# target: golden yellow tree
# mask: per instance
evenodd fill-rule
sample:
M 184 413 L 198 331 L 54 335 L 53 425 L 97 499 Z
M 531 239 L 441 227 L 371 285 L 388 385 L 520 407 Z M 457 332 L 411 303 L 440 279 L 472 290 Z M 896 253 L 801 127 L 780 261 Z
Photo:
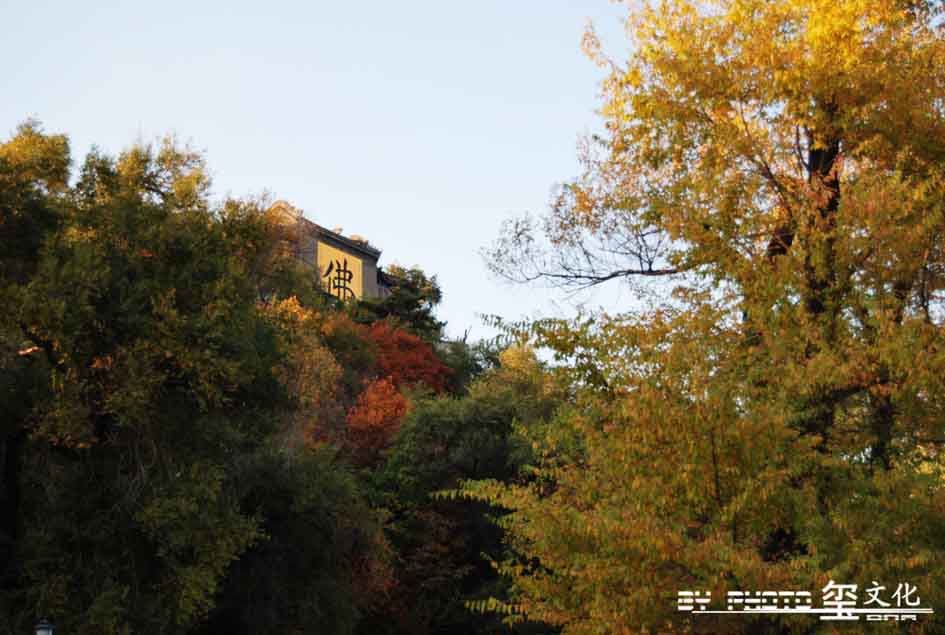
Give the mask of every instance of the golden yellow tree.
M 468 484 L 467 493 L 513 510 L 504 520 L 518 557 L 499 565 L 515 582 L 517 597 L 495 608 L 562 626 L 565 633 L 730 632 L 833 632 L 833 622 L 768 616 L 713 619 L 676 610 L 677 590 L 706 589 L 722 604 L 727 590 L 808 590 L 817 596 L 830 580 L 868 587 L 876 580 L 890 591 L 903 581 L 919 587 L 924 606 L 944 606 L 945 507 L 940 448 L 945 439 L 945 349 L 943 298 L 945 207 L 945 44 L 938 4 L 889 0 L 668 0 L 638 5 L 627 20 L 634 53 L 625 65 L 606 59 L 589 32 L 586 47 L 611 72 L 603 87 L 606 134 L 586 144 L 584 177 L 564 186 L 545 220 L 526 218 L 512 223 L 491 253 L 495 269 L 511 278 L 583 286 L 615 279 L 659 278 L 658 294 L 645 310 L 575 323 L 549 322 L 532 325 L 533 334 L 569 362 L 576 399 L 554 426 L 534 433 L 540 457 L 532 480 L 514 487 L 490 482 Z M 940 617 L 916 622 L 915 631 L 942 632 Z

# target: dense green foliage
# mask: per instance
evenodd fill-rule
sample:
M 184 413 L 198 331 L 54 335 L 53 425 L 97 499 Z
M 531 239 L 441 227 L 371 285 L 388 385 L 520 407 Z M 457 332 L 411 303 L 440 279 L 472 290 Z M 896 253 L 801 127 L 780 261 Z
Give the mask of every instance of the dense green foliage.
M 409 269 L 395 265 L 386 267 L 384 275 L 391 292 L 380 300 L 366 299 L 352 305 L 352 313 L 355 320 L 362 323 L 369 323 L 386 319 L 391 319 L 414 334 L 432 342 L 442 340 L 444 323 L 437 320 L 433 314 L 433 309 L 442 300 L 442 292 L 435 276 L 429 277 L 421 270 L 415 267 Z
M 491 507 L 434 499 L 432 494 L 469 478 L 514 478 L 527 453 L 514 439 L 513 424 L 519 419 L 548 417 L 554 398 L 535 360 L 444 340 L 433 311 L 442 296 L 436 281 L 417 269 L 392 271 L 393 293 L 382 301 L 339 304 L 320 294 L 315 273 L 287 255 L 261 200 L 211 201 L 203 157 L 167 139 L 156 146 L 133 146 L 115 159 L 93 150 L 73 175 L 67 138 L 43 133 L 37 124 L 26 123 L 0 149 L 0 300 L 7 309 L 0 317 L 0 508 L 0 634 L 27 633 L 40 616 L 49 616 L 63 633 L 265 633 L 269 632 L 378 633 L 491 632 L 501 627 L 496 619 L 467 611 L 466 599 L 504 593 L 504 586 L 482 556 L 501 552 L 500 532 L 490 520 Z
M 501 555 L 501 533 L 493 518 L 502 511 L 481 503 L 471 504 L 436 495 L 456 488 L 466 479 L 516 480 L 522 466 L 528 462 L 532 452 L 515 429 L 520 423 L 546 420 L 562 397 L 533 355 L 527 350 L 512 348 L 500 355 L 500 365 L 475 379 L 464 398 L 442 397 L 421 401 L 409 415 L 383 468 L 374 476 L 375 489 L 392 515 L 391 528 L 401 585 L 395 600 L 407 623 L 393 632 L 377 626 L 376 632 L 430 633 L 435 632 L 507 632 L 499 620 L 489 615 L 471 619 L 466 602 L 504 594 L 506 585 L 479 554 Z

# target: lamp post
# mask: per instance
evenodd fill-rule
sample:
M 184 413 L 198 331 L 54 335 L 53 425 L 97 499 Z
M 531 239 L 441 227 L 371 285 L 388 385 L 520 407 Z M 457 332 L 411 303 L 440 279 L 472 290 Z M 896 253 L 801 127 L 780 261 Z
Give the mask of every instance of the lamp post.
M 55 627 L 52 623 L 45 619 L 41 619 L 35 626 L 35 635 L 54 635 L 55 631 Z

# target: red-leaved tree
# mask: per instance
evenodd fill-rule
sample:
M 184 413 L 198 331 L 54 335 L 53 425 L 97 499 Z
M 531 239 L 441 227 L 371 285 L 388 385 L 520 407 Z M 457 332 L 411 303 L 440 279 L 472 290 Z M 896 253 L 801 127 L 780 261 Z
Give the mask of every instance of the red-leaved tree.
M 381 451 L 387 448 L 400 426 L 401 421 L 408 409 L 408 402 L 389 377 L 371 382 L 358 398 L 357 402 L 347 415 L 347 433 L 345 441 L 354 463 L 361 466 L 368 466 L 375 463 Z
M 445 391 L 450 377 L 453 371 L 437 357 L 431 345 L 420 338 L 385 321 L 380 321 L 368 326 L 365 333 L 377 348 L 376 372 L 379 377 L 388 377 L 396 387 L 422 384 L 439 393 Z

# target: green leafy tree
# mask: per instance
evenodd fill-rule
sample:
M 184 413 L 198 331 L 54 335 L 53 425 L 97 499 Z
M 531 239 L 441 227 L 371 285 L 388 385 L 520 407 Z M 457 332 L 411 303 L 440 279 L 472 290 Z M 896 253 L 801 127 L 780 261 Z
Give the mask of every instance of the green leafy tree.
M 437 320 L 433 313 L 435 308 L 442 300 L 442 292 L 435 276 L 427 276 L 418 266 L 409 269 L 392 264 L 382 273 L 390 292 L 383 298 L 361 300 L 352 307 L 354 319 L 361 323 L 371 323 L 382 320 L 392 321 L 405 328 L 412 333 L 430 342 L 435 342 L 441 340 L 444 323 Z
M 0 312 L 0 449 L 0 561 L 0 583 L 5 587 L 17 572 L 16 550 L 24 529 L 18 512 L 22 507 L 25 492 L 20 480 L 28 438 L 23 423 L 36 403 L 49 396 L 42 387 L 49 368 L 36 362 L 34 354 L 40 350 L 24 339 L 22 327 L 13 308 L 18 305 L 22 287 L 35 273 L 41 257 L 41 247 L 46 237 L 58 228 L 68 189 L 69 165 L 69 143 L 63 135 L 45 135 L 37 122 L 27 122 L 19 127 L 13 137 L 0 145 L 0 243 L 3 247 L 0 257 L 0 301 L 8 310 Z
M 315 451 L 291 454 L 264 450 L 246 458 L 238 477 L 242 507 L 257 511 L 267 538 L 259 542 L 231 566 L 220 600 L 199 633 L 236 633 L 309 632 L 315 627 L 321 633 L 353 633 L 363 614 L 386 597 L 392 576 L 386 560 L 388 556 L 377 514 L 368 507 L 353 477 L 335 463 L 332 452 L 323 447 Z
M 1 267 L 3 300 L 9 308 L 0 326 L 3 413 L 3 534 L 0 580 L 0 633 L 25 633 L 40 615 L 51 616 L 65 633 L 189 633 L 203 623 L 220 600 L 224 614 L 239 601 L 226 593 L 245 591 L 245 571 L 258 571 L 260 553 L 284 553 L 293 534 L 332 535 L 342 559 L 312 557 L 308 591 L 322 593 L 317 597 L 287 593 L 280 604 L 260 602 L 260 614 L 232 613 L 247 633 L 270 627 L 266 611 L 287 609 L 285 625 L 299 626 L 311 613 L 333 608 L 332 632 L 350 632 L 357 610 L 325 581 L 344 581 L 385 549 L 367 527 L 371 521 L 343 469 L 317 456 L 299 439 L 300 413 L 320 413 L 340 373 L 331 353 L 301 332 L 311 323 L 298 301 L 279 301 L 278 295 L 295 289 L 303 300 L 310 290 L 278 256 L 275 236 L 258 201 L 211 202 L 203 157 L 166 139 L 158 146 L 134 146 L 115 159 L 93 150 L 69 187 L 67 142 L 28 124 L 0 148 L 0 229 L 16 254 Z M 294 569 L 273 569 L 266 592 L 291 588 Z M 281 498 L 262 502 L 258 481 L 269 476 Z M 255 545 L 244 566 L 226 583 L 233 563 Z M 320 518 L 326 510 L 346 510 L 352 515 Z
M 388 530 L 397 553 L 396 584 L 390 602 L 362 626 L 363 632 L 415 633 L 458 632 L 496 633 L 508 631 L 497 618 L 470 613 L 465 603 L 470 600 L 479 600 L 505 592 L 505 585 L 497 578 L 484 554 L 498 558 L 502 550 L 501 531 L 491 519 L 497 510 L 485 503 L 474 504 L 434 495 L 441 490 L 454 490 L 465 479 L 491 478 L 512 481 L 531 452 L 521 436 L 516 433 L 516 426 L 527 422 L 536 425 L 548 418 L 563 395 L 531 351 L 515 348 L 502 352 L 500 365 L 473 381 L 467 396 L 433 398 L 419 401 L 406 418 L 385 463 L 373 478 L 376 502 L 391 512 Z

